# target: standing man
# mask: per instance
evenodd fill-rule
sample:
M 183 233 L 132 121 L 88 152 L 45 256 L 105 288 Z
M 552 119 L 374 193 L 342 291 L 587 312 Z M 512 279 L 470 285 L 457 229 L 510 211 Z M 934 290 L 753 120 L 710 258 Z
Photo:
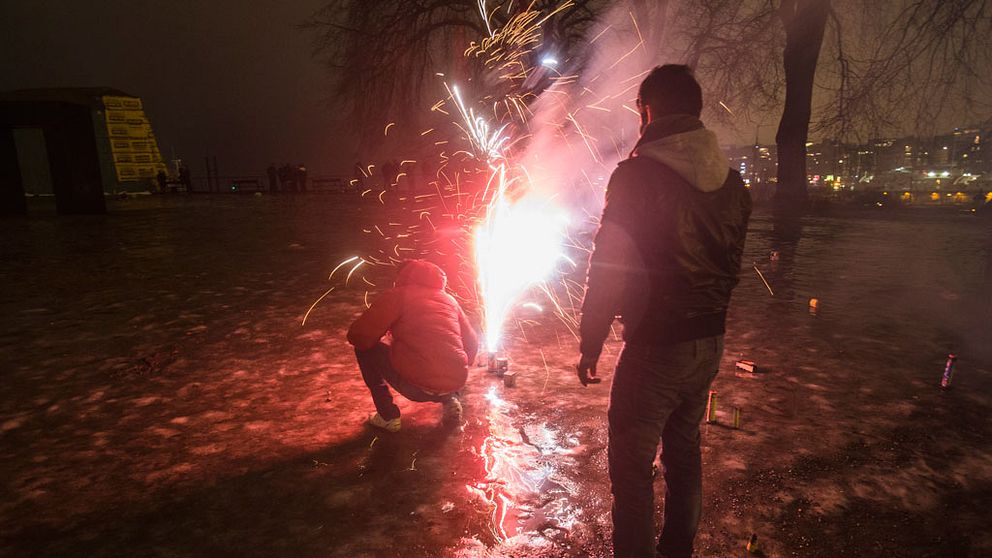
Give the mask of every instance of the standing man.
M 690 557 L 703 503 L 699 424 L 705 412 L 708 391 L 721 361 L 727 307 L 737 280 L 752 201 L 738 173 L 731 170 L 714 134 L 699 121 L 702 105 L 701 88 L 686 65 L 666 65 L 655 68 L 640 85 L 637 102 L 641 118 L 641 136 L 630 157 L 613 172 L 606 193 L 606 203 L 591 258 L 581 322 L 581 358 L 576 370 L 582 385 L 598 383 L 596 364 L 615 316 L 621 316 L 625 344 L 616 368 L 610 396 L 608 458 L 613 497 L 614 551 L 616 557 Z M 655 547 L 652 465 L 661 440 L 666 489 L 663 530 Z
M 397 172 L 392 160 L 387 159 L 383 163 L 381 168 L 383 179 L 383 189 L 389 191 L 393 190 L 393 185 Z
M 158 188 L 158 193 L 165 193 L 167 189 L 168 185 L 168 178 L 165 170 L 159 170 L 156 175 L 156 179 Z

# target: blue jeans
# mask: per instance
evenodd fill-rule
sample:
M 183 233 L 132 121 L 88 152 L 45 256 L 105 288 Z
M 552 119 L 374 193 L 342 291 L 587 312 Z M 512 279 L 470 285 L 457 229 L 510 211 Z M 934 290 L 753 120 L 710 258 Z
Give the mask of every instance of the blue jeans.
M 355 350 L 357 359 L 363 378 L 371 393 L 376 410 L 383 419 L 390 420 L 400 417 L 400 410 L 394 403 L 389 386 L 408 399 L 417 402 L 436 402 L 443 403 L 455 396 L 455 394 L 430 394 L 419 387 L 400 378 L 391 364 L 389 357 L 389 346 L 379 341 L 375 346 L 366 350 Z
M 619 360 L 612 385 L 609 412 L 608 462 L 613 495 L 614 557 L 654 557 L 656 550 L 667 557 L 691 557 L 702 506 L 702 480 L 699 425 L 705 413 L 709 388 L 718 371 L 723 349 L 723 336 L 716 336 L 665 346 L 625 346 Z M 663 529 L 656 548 L 655 543 L 652 466 L 661 440 L 662 460 L 666 485 Z

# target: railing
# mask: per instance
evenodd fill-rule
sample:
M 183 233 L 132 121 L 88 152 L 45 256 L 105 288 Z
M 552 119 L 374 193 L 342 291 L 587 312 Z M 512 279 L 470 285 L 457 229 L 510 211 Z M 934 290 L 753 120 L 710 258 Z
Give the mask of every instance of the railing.
M 233 193 L 252 194 L 256 192 L 270 193 L 270 187 L 268 177 L 259 175 L 243 175 L 239 176 L 191 176 L 191 193 Z M 275 193 L 352 193 L 358 191 L 350 183 L 350 178 L 340 175 L 321 176 L 309 177 L 302 189 L 298 183 L 296 189 L 290 192 L 289 185 L 277 186 Z

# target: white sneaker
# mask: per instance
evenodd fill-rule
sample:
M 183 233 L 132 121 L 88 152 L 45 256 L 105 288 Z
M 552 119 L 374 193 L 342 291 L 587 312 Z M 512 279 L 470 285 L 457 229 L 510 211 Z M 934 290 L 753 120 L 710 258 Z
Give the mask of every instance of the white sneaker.
M 457 397 L 451 397 L 443 403 L 443 422 L 448 423 L 456 423 L 461 421 L 462 417 L 462 405 Z
M 400 417 L 390 420 L 383 419 L 380 414 L 376 413 L 369 417 L 368 422 L 369 425 L 391 432 L 398 432 L 401 428 L 401 421 Z

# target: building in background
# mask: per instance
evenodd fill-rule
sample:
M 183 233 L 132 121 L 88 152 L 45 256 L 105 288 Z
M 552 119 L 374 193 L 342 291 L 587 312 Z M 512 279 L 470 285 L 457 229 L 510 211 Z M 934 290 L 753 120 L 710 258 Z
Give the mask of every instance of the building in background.
M 887 200 L 898 199 L 900 203 L 929 204 L 967 204 L 992 202 L 992 121 L 979 125 L 957 128 L 950 133 L 926 137 L 902 137 L 876 138 L 862 144 L 849 144 L 833 140 L 807 143 L 807 174 L 810 197 L 817 198 L 877 199 L 881 205 Z M 771 199 L 776 185 L 777 163 L 775 145 L 756 145 L 731 147 L 725 149 L 733 167 L 740 172 L 757 202 Z
M 59 213 L 90 213 L 104 211 L 103 196 L 110 193 L 156 190 L 156 174 L 166 170 L 151 126 L 139 98 L 111 88 L 50 88 L 12 91 L 0 94 L 0 205 L 3 213 L 23 213 L 26 209 L 24 195 L 54 195 Z

